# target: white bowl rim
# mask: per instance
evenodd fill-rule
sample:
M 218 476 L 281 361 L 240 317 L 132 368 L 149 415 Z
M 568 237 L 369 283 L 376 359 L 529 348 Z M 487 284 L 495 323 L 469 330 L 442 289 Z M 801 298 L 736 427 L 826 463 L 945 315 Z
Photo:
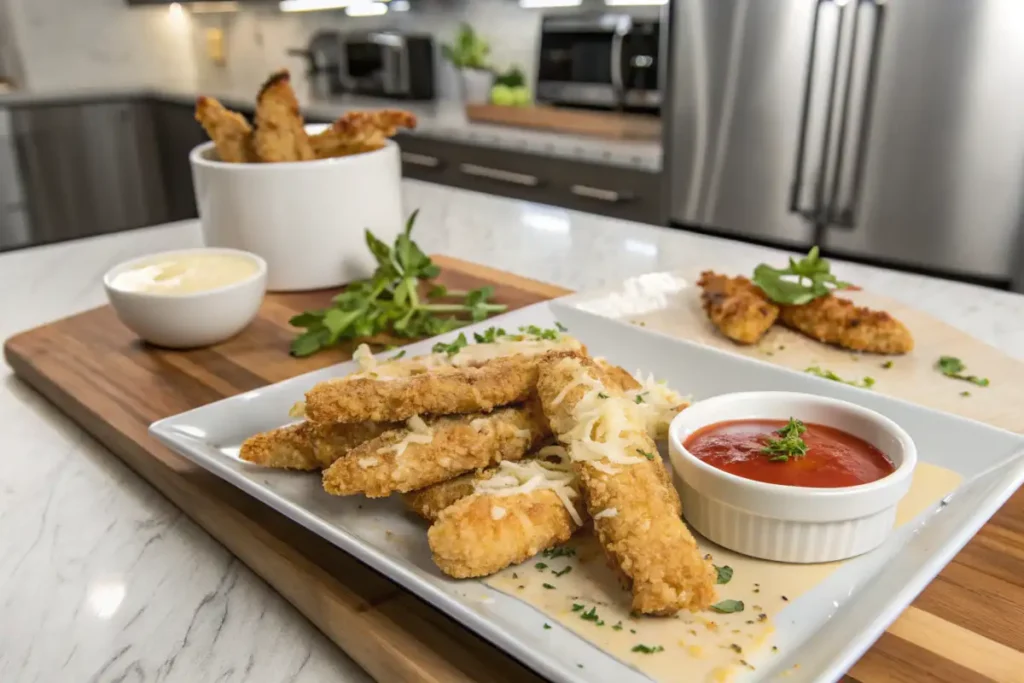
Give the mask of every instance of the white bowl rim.
M 296 161 L 265 163 L 254 162 L 248 163 L 238 163 L 209 159 L 204 156 L 207 151 L 214 148 L 215 144 L 212 140 L 201 143 L 192 149 L 189 155 L 190 162 L 196 165 L 220 169 L 230 169 L 241 172 L 267 172 L 297 168 L 309 169 L 314 168 L 326 168 L 357 164 L 369 158 L 390 152 L 397 149 L 398 145 L 393 139 L 387 138 L 384 147 L 367 152 L 338 157 L 300 161 Z
M 181 300 L 201 298 L 241 288 L 259 279 L 266 277 L 268 267 L 266 261 L 255 253 L 237 249 L 218 247 L 187 247 L 160 251 L 126 260 L 110 268 L 103 276 L 104 287 L 109 292 L 116 292 L 118 296 L 165 300 Z M 115 276 L 133 267 L 155 259 L 188 254 L 221 254 L 241 256 L 257 264 L 257 271 L 248 277 L 219 287 L 183 294 L 163 294 L 125 290 L 114 286 L 111 282 Z
M 735 486 L 746 486 L 753 490 L 771 494 L 783 493 L 827 500 L 868 494 L 900 485 L 912 476 L 917 463 L 916 446 L 907 432 L 896 423 L 880 413 L 847 401 L 801 392 L 766 391 L 725 393 L 700 401 L 680 412 L 671 422 L 668 435 L 671 448 L 701 472 L 718 478 Z M 901 444 L 903 452 L 900 464 L 889 474 L 875 481 L 854 486 L 840 487 L 805 487 L 763 482 L 739 476 L 709 465 L 686 449 L 679 437 L 680 425 L 686 422 L 687 412 L 700 405 L 714 405 L 742 399 L 755 399 L 762 398 L 766 401 L 779 398 L 804 400 L 857 414 L 879 424 Z M 720 417 L 715 420 L 697 427 L 693 431 L 730 419 L 729 417 Z M 852 434 L 865 441 L 864 436 Z M 893 460 L 891 454 L 885 454 L 888 459 Z M 759 419 L 755 418 L 734 418 L 739 419 Z

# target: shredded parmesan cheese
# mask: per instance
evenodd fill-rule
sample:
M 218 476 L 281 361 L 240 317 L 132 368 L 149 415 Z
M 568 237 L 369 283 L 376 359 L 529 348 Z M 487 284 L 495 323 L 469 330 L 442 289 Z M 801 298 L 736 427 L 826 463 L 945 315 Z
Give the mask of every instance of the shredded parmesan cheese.
M 304 401 L 298 401 L 289 409 L 288 413 L 289 417 L 297 419 L 305 417 L 305 411 L 306 405 Z
M 599 519 L 615 517 L 619 514 L 618 513 L 617 508 L 607 508 L 593 515 L 593 519 L 597 520 Z
M 579 494 L 575 487 L 576 482 L 567 453 L 564 448 L 553 446 L 539 450 L 540 459 L 515 462 L 505 461 L 501 462 L 495 475 L 475 484 L 475 493 L 500 497 L 530 493 L 534 491 L 546 489 L 556 494 L 569 514 L 577 525 L 582 525 L 582 519 L 572 502 Z
M 487 429 L 490 423 L 488 418 L 476 418 L 470 422 L 470 426 L 477 432 L 482 432 Z
M 515 437 L 523 439 L 529 439 L 532 435 L 531 430 L 527 429 L 517 429 L 514 433 Z
M 375 466 L 380 464 L 380 459 L 372 456 L 358 459 L 357 463 L 360 468 L 364 469 Z
M 368 345 L 364 343 L 359 345 L 353 355 L 353 360 L 358 363 L 362 372 L 368 372 L 374 370 L 378 364 L 376 359 L 370 349 Z
M 401 456 L 410 444 L 428 444 L 432 442 L 434 437 L 433 431 L 420 416 L 414 415 L 407 420 L 406 426 L 409 431 L 402 439 L 394 444 L 380 448 L 377 452 L 382 453 L 393 450 L 397 456 Z
M 645 377 L 639 369 L 633 376 L 641 384 L 641 388 L 626 392 L 626 398 L 642 409 L 646 416 L 646 427 L 652 438 L 659 439 L 666 438 L 669 424 L 681 409 L 689 405 L 689 401 L 678 393 L 666 386 L 664 382 L 656 381 L 652 373 Z
M 496 506 L 492 506 L 491 511 L 491 518 L 496 521 L 500 520 L 506 516 L 507 511 L 504 507 Z

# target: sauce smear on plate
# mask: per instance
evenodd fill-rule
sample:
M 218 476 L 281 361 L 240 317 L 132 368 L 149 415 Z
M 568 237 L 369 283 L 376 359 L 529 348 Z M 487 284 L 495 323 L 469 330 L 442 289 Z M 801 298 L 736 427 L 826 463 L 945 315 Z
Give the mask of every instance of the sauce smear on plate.
M 784 459 L 774 459 L 765 449 L 770 440 L 779 438 L 779 431 L 788 426 L 784 420 L 746 419 L 716 423 L 696 431 L 685 442 L 684 447 L 697 458 L 719 469 L 744 478 L 774 484 L 805 487 L 836 488 L 865 484 L 884 478 L 895 470 L 893 463 L 877 448 L 860 438 L 835 428 L 812 423 L 805 423 L 806 430 L 799 436 L 807 446 L 805 454 Z

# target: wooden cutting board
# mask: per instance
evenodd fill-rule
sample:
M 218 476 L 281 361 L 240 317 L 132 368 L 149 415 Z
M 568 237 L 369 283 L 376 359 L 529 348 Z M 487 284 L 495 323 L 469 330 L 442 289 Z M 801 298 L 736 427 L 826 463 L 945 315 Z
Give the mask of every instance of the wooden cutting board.
M 256 321 L 237 338 L 209 349 L 184 352 L 162 351 L 140 344 L 106 306 L 19 334 L 5 342 L 5 357 L 18 376 L 38 390 L 192 518 L 270 584 L 379 681 L 463 682 L 539 682 L 538 676 L 419 599 L 291 521 L 158 444 L 147 433 L 148 424 L 158 419 L 349 358 L 344 348 L 299 361 L 286 355 L 292 332 L 286 321 L 296 312 L 325 305 L 333 292 L 268 295 Z M 896 681 L 1024 681 L 1024 540 L 1024 495 L 1017 493 L 848 674 L 846 680 L 868 683 Z M 498 301 L 515 308 L 566 293 L 560 288 L 446 257 L 435 257 L 448 287 L 463 289 L 492 284 Z

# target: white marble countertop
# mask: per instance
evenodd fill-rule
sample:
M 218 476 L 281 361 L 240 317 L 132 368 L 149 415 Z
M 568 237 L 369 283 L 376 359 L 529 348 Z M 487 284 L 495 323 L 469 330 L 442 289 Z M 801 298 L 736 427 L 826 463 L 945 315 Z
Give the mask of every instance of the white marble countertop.
M 271 589 L 143 481 L 0 365 L 0 451 L 6 459 L 0 482 L 0 681 L 279 681 L 368 681 L 362 671 Z M 780 251 L 406 180 L 404 184 L 405 209 L 422 208 L 415 239 L 428 251 L 464 258 L 576 289 L 598 286 L 647 271 L 713 265 L 744 273 L 763 260 L 780 261 Z M 200 245 L 199 223 L 191 221 L 0 255 L 0 338 L 105 303 L 100 278 L 109 267 L 127 258 L 157 250 Z M 1024 360 L 1024 296 L 853 264 L 836 263 L 838 276 L 900 299 Z
M 453 101 L 421 102 L 347 95 L 332 99 L 318 99 L 306 96 L 304 87 L 299 89 L 300 104 L 307 119 L 334 120 L 348 111 L 356 109 L 401 108 L 409 110 L 417 116 L 418 126 L 411 134 L 471 144 L 654 172 L 662 169 L 662 146 L 660 140 L 648 141 L 615 140 L 481 123 L 469 121 L 460 103 Z M 137 97 L 147 97 L 189 105 L 193 104 L 198 93 L 161 86 L 140 86 L 110 89 L 85 88 L 55 91 L 15 91 L 0 94 L 0 107 L 69 103 Z M 251 111 L 254 106 L 255 91 L 226 88 L 208 90 L 201 93 L 220 99 L 226 106 L 244 111 Z

